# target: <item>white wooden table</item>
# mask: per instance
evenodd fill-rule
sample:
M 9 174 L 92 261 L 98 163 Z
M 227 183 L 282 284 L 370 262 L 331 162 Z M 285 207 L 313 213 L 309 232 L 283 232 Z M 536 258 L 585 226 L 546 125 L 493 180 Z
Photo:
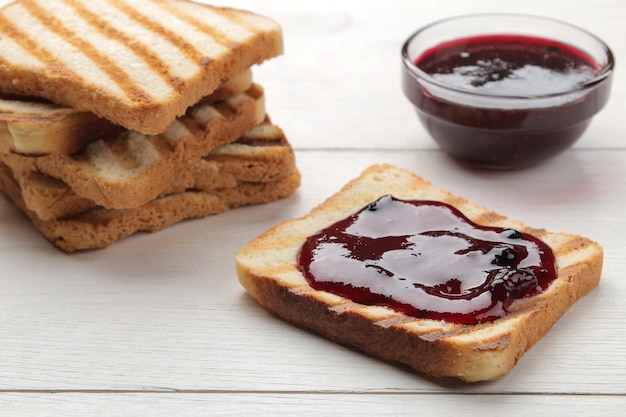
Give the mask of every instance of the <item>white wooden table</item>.
M 287 53 L 255 70 L 255 77 L 266 89 L 268 114 L 285 130 L 295 149 L 304 182 L 295 196 L 272 204 L 239 209 L 209 218 L 181 223 L 156 234 L 138 234 L 103 250 L 67 255 L 53 248 L 7 200 L 0 197 L 0 416 L 97 416 L 308 415 L 551 416 L 564 411 L 570 416 L 618 416 L 626 410 L 626 66 L 621 65 L 626 53 L 626 3 L 622 0 L 428 1 L 319 1 L 222 1 L 268 15 L 282 22 Z M 461 196 L 537 227 L 582 234 L 600 242 L 605 248 L 605 268 L 600 286 L 572 308 L 508 376 L 491 383 L 469 384 L 431 379 L 334 344 L 276 319 L 248 297 L 236 279 L 234 255 L 249 239 L 283 219 L 304 214 L 369 165 L 389 162 L 409 169 Z M 419 26 L 446 16 L 479 11 L 516 11 L 556 17 L 587 28 L 611 45 L 618 61 L 611 101 L 574 148 L 546 164 L 519 172 L 489 172 L 466 169 L 441 153 L 422 128 L 400 89 L 400 45 Z

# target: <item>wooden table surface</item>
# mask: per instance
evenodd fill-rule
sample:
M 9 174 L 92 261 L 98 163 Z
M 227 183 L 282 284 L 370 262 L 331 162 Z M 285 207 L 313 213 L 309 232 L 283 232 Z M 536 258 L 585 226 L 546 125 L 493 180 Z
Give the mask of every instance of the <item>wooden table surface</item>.
M 269 205 L 242 208 L 209 218 L 180 223 L 156 234 L 137 234 L 103 250 L 67 255 L 50 246 L 8 200 L 0 197 L 0 416 L 69 416 L 334 415 L 551 416 L 564 411 L 570 416 L 618 416 L 626 407 L 626 127 L 626 68 L 620 58 L 626 56 L 626 4 L 623 0 L 429 1 L 301 1 L 239 0 L 225 3 L 271 16 L 283 24 L 286 54 L 253 70 L 257 81 L 266 88 L 268 114 L 288 133 L 303 177 L 301 188 L 291 197 Z M 233 256 L 248 240 L 276 223 L 307 212 L 371 164 L 382 162 L 400 165 L 461 196 L 534 226 L 581 234 L 600 242 L 605 250 L 605 265 L 600 286 L 577 303 L 507 376 L 495 382 L 472 384 L 432 379 L 371 358 L 284 323 L 257 305 L 237 282 Z M 422 129 L 400 88 L 400 47 L 405 38 L 418 27 L 441 17 L 480 11 L 524 12 L 560 18 L 588 29 L 608 42 L 618 59 L 611 100 L 574 148 L 544 164 L 524 171 L 498 172 L 469 169 L 444 155 Z

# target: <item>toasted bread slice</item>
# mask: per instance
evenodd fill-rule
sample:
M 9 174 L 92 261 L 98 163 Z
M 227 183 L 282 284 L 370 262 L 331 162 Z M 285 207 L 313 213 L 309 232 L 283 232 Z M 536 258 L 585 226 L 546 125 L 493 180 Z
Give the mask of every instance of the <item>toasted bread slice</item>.
M 70 154 L 78 151 L 90 142 L 121 132 L 122 128 L 92 113 L 59 106 L 50 102 L 23 97 L 0 97 L 0 148 L 4 152 L 15 152 L 20 154 L 38 156 L 49 154 Z M 232 79 L 226 81 L 211 94 L 202 100 L 206 105 L 235 96 L 244 92 L 252 86 L 252 75 L 251 70 L 247 70 Z
M 283 45 L 281 28 L 274 20 L 247 11 L 214 7 L 185 0 L 75 0 L 69 1 L 17 0 L 0 8 L 0 92 L 42 97 L 63 106 L 93 113 L 117 125 L 146 134 L 161 134 L 175 118 L 185 113 L 186 109 L 217 89 L 220 84 L 253 66 L 282 53 Z
M 217 146 L 234 141 L 248 129 L 255 126 L 265 119 L 262 88 L 254 83 L 249 90 L 232 98 L 212 104 L 201 103 L 192 107 L 186 115 L 175 120 L 163 135 L 148 136 L 129 131 L 92 142 L 80 151 L 71 155 L 50 155 L 39 157 L 28 157 L 12 154 L 4 155 L 5 162 L 16 172 L 37 171 L 60 180 L 69 185 L 76 194 L 106 208 L 130 208 L 140 206 L 155 198 L 167 189 L 183 166 L 199 160 Z
M 223 188 L 234 188 L 240 182 L 251 182 L 258 183 L 279 181 L 290 177 L 296 169 L 294 153 L 282 130 L 268 120 L 250 129 L 234 142 L 222 145 L 216 148 L 200 160 L 181 167 L 173 181 L 166 190 L 161 193 L 159 197 L 191 190 L 207 191 Z M 13 175 L 20 187 L 25 206 L 42 220 L 70 217 L 97 206 L 96 202 L 79 196 L 65 182 L 29 169 L 20 171 L 13 171 Z
M 93 208 L 71 217 L 46 221 L 39 219 L 35 213 L 27 209 L 22 198 L 19 184 L 14 180 L 9 167 L 0 161 L 0 188 L 30 219 L 43 236 L 60 249 L 69 253 L 81 250 L 104 248 L 121 239 L 141 231 L 154 232 L 186 219 L 198 218 L 216 214 L 241 206 L 268 203 L 292 194 L 300 184 L 300 173 L 296 170 L 289 177 L 269 182 L 250 182 L 238 181 L 234 186 L 203 191 L 191 190 L 155 199 L 140 207 L 129 209 L 107 209 L 100 207 Z
M 492 380 L 505 375 L 532 346 L 541 338 L 575 301 L 597 285 L 601 274 L 603 250 L 597 243 L 577 235 L 535 229 L 457 197 L 405 170 L 387 165 L 377 165 L 370 168 L 304 217 L 283 222 L 254 239 L 236 255 L 236 266 L 241 284 L 261 304 L 289 322 L 313 330 L 338 343 L 352 346 L 381 359 L 405 364 L 420 372 L 437 377 L 453 377 L 468 381 Z M 364 305 L 330 293 L 313 289 L 298 268 L 296 258 L 301 246 L 309 236 L 358 211 L 380 197 L 389 194 L 405 200 L 434 200 L 453 205 L 477 224 L 510 228 L 530 233 L 546 242 L 553 250 L 557 260 L 558 276 L 543 293 L 514 301 L 505 317 L 474 325 L 464 325 L 441 321 L 416 318 L 383 306 Z

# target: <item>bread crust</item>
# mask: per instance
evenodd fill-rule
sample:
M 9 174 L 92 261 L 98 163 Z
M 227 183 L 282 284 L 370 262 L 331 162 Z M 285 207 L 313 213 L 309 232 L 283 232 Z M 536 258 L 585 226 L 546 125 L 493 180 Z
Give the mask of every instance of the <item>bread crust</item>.
M 359 349 L 373 356 L 387 361 L 401 363 L 430 376 L 457 378 L 468 382 L 492 380 L 503 376 L 515 366 L 525 352 L 538 342 L 577 299 L 586 294 L 598 284 L 602 270 L 603 250 L 597 243 L 580 236 L 534 229 L 451 194 L 402 169 L 388 165 L 378 165 L 369 168 L 334 195 L 301 218 L 283 222 L 254 239 L 236 255 L 236 266 L 241 285 L 263 306 L 295 325 L 314 330 L 332 341 Z M 531 233 L 545 241 L 554 250 L 557 260 L 558 276 L 548 289 L 539 295 L 515 301 L 504 318 L 476 325 L 462 325 L 410 317 L 386 307 L 361 305 L 344 298 L 311 288 L 297 268 L 296 257 L 299 248 L 309 235 L 353 213 L 386 193 L 404 199 L 425 199 L 442 201 L 455 206 L 476 223 L 513 228 Z

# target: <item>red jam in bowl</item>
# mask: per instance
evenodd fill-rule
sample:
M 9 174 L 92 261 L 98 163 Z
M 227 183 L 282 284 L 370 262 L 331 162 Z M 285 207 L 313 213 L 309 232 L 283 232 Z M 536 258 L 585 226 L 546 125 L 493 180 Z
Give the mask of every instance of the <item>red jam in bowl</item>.
M 571 45 L 541 37 L 516 34 L 490 34 L 457 38 L 423 48 L 406 62 L 403 83 L 404 92 L 417 109 L 419 119 L 433 138 L 446 152 L 460 159 L 477 164 L 497 168 L 522 168 L 539 163 L 567 149 L 582 135 L 592 118 L 608 101 L 610 86 L 609 77 L 613 60 L 607 48 L 608 64 L 600 64 L 588 53 Z
M 583 84 L 598 75 L 599 68 L 592 58 L 582 51 L 571 46 L 541 38 L 517 35 L 488 35 L 454 40 L 438 46 L 427 51 L 415 60 L 415 65 L 434 79 L 452 87 L 468 90 L 481 94 L 500 96 L 535 96 L 563 92 Z
M 336 223 L 308 238 L 300 250 L 298 257 L 298 267 L 313 288 L 333 293 L 365 305 L 382 305 L 418 318 L 432 319 L 464 324 L 475 324 L 503 317 L 513 300 L 538 294 L 547 288 L 556 276 L 555 259 L 551 249 L 542 241 L 528 234 L 511 229 L 481 226 L 474 223 L 455 208 L 444 203 L 432 201 L 404 201 L 385 195 L 351 216 Z

